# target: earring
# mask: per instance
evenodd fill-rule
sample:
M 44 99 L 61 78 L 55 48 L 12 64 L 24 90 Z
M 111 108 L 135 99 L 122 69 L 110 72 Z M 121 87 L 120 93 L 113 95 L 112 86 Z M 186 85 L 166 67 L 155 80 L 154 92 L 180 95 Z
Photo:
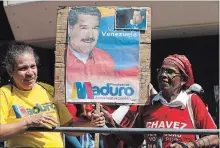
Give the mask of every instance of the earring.
M 11 76 L 8 81 L 10 85 L 11 83 L 13 86 L 13 78 Z
M 12 85 L 12 79 L 10 77 L 8 81 L 10 85 L 11 83 Z

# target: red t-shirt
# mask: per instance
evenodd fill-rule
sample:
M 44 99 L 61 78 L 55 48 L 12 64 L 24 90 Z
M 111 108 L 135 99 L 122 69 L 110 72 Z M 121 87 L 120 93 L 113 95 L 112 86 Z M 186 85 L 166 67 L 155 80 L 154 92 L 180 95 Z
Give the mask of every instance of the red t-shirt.
M 71 84 L 72 82 L 79 81 L 84 81 L 94 79 L 98 80 L 102 78 L 111 77 L 109 78 L 115 77 L 114 64 L 114 62 L 112 58 L 106 51 L 99 49 L 95 47 L 92 51 L 92 53 L 85 64 L 74 56 L 71 52 L 69 48 L 67 50 L 67 56 L 66 69 L 67 81 Z
M 139 127 L 154 128 L 170 128 L 179 129 L 194 128 L 189 114 L 188 108 L 186 106 L 183 110 L 179 107 L 169 107 L 159 102 L 161 101 L 157 101 L 152 105 L 143 109 L 143 111 L 139 117 L 138 120 Z M 200 129 L 216 129 L 216 126 L 205 106 L 201 99 L 196 95 L 192 95 L 191 99 L 192 105 L 195 121 L 196 127 Z M 164 148 L 168 148 L 174 139 L 175 140 L 181 141 L 183 142 L 187 142 L 190 140 L 195 140 L 195 135 L 182 134 L 164 134 L 163 137 L 163 146 Z M 146 134 L 145 137 L 147 147 L 157 148 L 156 147 L 155 143 L 157 135 L 153 134 Z

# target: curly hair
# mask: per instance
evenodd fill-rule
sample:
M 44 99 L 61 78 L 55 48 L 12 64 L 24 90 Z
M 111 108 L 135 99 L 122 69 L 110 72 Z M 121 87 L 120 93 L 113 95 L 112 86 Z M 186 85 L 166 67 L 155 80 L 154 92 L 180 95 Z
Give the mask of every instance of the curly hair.
M 5 58 L 3 62 L 3 64 L 8 73 L 12 73 L 14 70 L 15 62 L 17 61 L 15 61 L 17 56 L 21 56 L 27 53 L 30 54 L 32 54 L 34 56 L 36 64 L 38 65 L 39 63 L 39 58 L 34 51 L 34 49 L 28 45 L 24 44 L 25 43 L 13 42 L 15 43 L 10 43 L 9 48 L 5 56 Z

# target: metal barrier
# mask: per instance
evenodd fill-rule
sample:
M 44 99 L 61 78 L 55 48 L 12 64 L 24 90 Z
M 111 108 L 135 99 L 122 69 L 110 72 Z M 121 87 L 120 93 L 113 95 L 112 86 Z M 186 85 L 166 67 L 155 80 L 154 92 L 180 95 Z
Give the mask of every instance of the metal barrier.
M 151 128 L 103 128 L 81 127 L 57 127 L 53 129 L 35 128 L 31 128 L 26 131 L 29 132 L 37 132 L 41 131 L 52 132 L 78 132 L 97 133 L 110 133 L 119 134 L 123 133 L 140 134 L 148 134 L 152 133 L 157 134 L 172 134 L 176 133 L 181 134 L 207 134 L 216 135 L 220 134 L 219 129 L 177 129 L 159 128 L 155 128 L 157 129 Z
M 95 133 L 103 133 L 118 134 L 122 134 L 124 133 L 129 134 L 157 134 L 158 136 L 156 140 L 156 144 L 157 148 L 162 148 L 162 135 L 165 134 L 193 134 L 198 135 L 202 134 L 219 135 L 220 131 L 219 129 L 176 129 L 158 128 L 157 129 L 151 128 L 100 128 L 96 128 L 88 127 L 90 128 L 84 127 L 57 127 L 53 129 L 34 128 L 31 128 L 26 131 L 29 132 L 40 132 L 38 131 L 45 132 L 76 132 Z

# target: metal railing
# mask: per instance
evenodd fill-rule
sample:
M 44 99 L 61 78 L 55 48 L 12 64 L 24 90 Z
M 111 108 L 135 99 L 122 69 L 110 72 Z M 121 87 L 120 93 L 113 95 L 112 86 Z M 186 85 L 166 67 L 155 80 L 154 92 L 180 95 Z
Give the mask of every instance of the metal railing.
M 77 132 L 96 133 L 105 133 L 120 134 L 124 133 L 139 134 L 175 134 L 199 134 L 197 135 L 203 134 L 207 134 L 216 135 L 220 134 L 219 129 L 177 129 L 159 128 L 103 128 L 81 127 L 57 127 L 53 129 L 35 128 L 31 128 L 26 131 L 29 132 L 37 132 L 41 131 L 48 132 Z
M 76 132 L 95 133 L 101 133 L 120 134 L 157 134 L 156 145 L 157 148 L 162 148 L 162 135 L 165 134 L 184 134 L 207 135 L 219 135 L 220 131 L 219 129 L 176 129 L 158 128 L 116 128 L 102 128 L 82 127 L 57 127 L 53 129 L 52 129 L 32 128 L 27 130 L 27 132 L 69 132 Z

